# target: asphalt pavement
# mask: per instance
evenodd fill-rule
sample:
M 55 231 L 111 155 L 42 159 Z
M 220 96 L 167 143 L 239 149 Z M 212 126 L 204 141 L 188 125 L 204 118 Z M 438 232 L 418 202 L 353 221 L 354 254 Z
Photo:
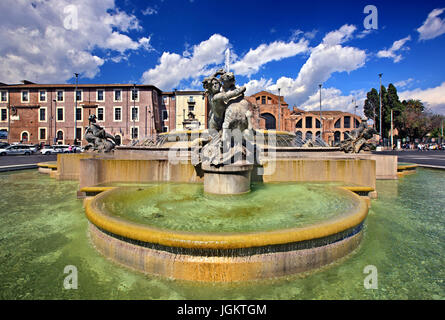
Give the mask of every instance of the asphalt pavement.
M 53 161 L 57 161 L 57 155 L 43 155 L 39 153 L 38 154 L 28 155 L 10 155 L 0 156 L 0 172 L 16 170 L 28 169 L 37 168 L 37 163 L 42 162 Z
M 398 155 L 398 162 L 404 162 L 418 164 L 419 166 L 432 168 L 445 169 L 445 150 L 429 150 L 425 151 L 411 150 L 405 150 L 401 151 L 388 151 L 374 152 L 375 154 L 379 154 Z

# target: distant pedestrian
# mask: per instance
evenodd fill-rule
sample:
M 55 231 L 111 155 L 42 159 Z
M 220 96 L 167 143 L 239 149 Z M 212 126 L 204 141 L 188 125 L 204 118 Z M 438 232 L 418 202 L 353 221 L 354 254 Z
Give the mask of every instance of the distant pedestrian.
M 69 144 L 68 151 L 70 154 L 73 150 L 72 146 L 70 145 Z

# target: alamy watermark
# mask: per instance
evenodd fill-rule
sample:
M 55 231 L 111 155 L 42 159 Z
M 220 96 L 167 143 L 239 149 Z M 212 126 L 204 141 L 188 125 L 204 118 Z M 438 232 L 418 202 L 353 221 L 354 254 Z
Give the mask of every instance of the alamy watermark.
M 63 22 L 64 28 L 68 30 L 77 30 L 79 25 L 78 20 L 78 9 L 76 5 L 67 5 L 64 9 L 65 18 Z
M 373 265 L 368 265 L 364 268 L 363 273 L 367 275 L 364 280 L 363 284 L 365 289 L 378 289 L 378 276 L 377 267 Z
M 365 18 L 363 22 L 364 28 L 367 30 L 376 29 L 374 30 L 378 29 L 378 11 L 376 6 L 372 5 L 367 5 L 366 7 L 365 5 L 363 12 L 364 14 L 368 14 Z
M 63 285 L 64 289 L 69 290 L 74 289 L 78 289 L 78 271 L 76 267 L 72 265 L 66 265 L 64 269 L 64 274 L 69 274 L 64 278 Z

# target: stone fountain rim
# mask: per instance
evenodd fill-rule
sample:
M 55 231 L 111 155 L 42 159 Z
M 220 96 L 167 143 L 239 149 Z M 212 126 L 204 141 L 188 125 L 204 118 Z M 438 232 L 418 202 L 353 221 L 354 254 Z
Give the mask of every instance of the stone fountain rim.
M 346 187 L 341 187 L 336 187 L 344 192 L 349 193 L 351 197 L 357 199 L 357 206 L 355 211 L 345 216 L 332 219 L 313 225 L 293 228 L 243 233 L 211 233 L 175 231 L 157 228 L 128 221 L 121 218 L 111 216 L 98 207 L 97 202 L 107 197 L 109 193 L 113 192 L 116 188 L 109 189 L 96 195 L 93 199 L 86 201 L 85 208 L 86 216 L 90 222 L 101 229 L 116 235 L 139 241 L 153 243 L 170 247 L 179 247 L 197 249 L 211 249 L 215 250 L 244 248 L 286 244 L 326 237 L 346 230 L 355 227 L 361 223 L 366 219 L 368 212 L 368 206 L 366 201 Z

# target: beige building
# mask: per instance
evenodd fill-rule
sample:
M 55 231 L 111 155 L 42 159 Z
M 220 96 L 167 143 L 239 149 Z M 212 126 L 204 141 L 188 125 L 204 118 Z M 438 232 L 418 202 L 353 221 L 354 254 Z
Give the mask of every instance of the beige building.
M 206 98 L 203 91 L 175 91 L 176 107 L 175 114 L 176 118 L 176 122 L 175 129 L 178 131 L 196 129 L 205 129 L 207 126 L 207 107 Z M 173 130 L 174 128 L 169 129 Z

